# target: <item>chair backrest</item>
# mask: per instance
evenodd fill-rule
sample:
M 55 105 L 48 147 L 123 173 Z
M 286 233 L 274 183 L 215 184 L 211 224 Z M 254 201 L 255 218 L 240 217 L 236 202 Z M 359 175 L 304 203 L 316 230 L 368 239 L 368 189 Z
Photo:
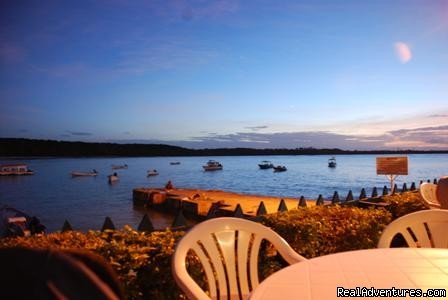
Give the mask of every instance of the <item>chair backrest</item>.
M 439 178 L 436 190 L 436 195 L 438 203 L 439 202 L 442 209 L 448 209 L 448 176 L 444 176 L 440 178 Z
M 378 248 L 386 248 L 390 247 L 392 240 L 397 234 L 401 234 L 407 243 L 409 247 L 416 248 L 448 248 L 448 236 L 447 232 L 448 226 L 448 210 L 423 210 L 400 217 L 388 225 L 381 236 L 378 244 Z
M 209 220 L 201 223 L 192 228 L 181 240 L 178 244 L 172 259 L 172 270 L 173 276 L 178 285 L 190 299 L 241 299 L 246 299 L 249 293 L 259 284 L 258 273 L 258 256 L 262 240 L 268 240 L 289 264 L 297 263 L 306 259 L 294 251 L 285 240 L 269 228 L 258 223 L 238 218 L 223 217 Z M 191 278 L 186 267 L 186 260 L 187 254 L 190 250 L 194 251 L 201 263 L 206 275 L 209 295 Z
M 430 208 L 441 208 L 441 205 L 438 200 L 436 194 L 437 185 L 432 183 L 425 182 L 420 185 L 420 193 L 426 205 Z

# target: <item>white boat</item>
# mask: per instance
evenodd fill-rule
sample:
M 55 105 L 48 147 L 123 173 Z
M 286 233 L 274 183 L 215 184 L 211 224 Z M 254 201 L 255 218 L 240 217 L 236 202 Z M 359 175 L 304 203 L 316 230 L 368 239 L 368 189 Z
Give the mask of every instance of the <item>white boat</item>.
M 147 173 L 147 177 L 152 176 L 156 176 L 160 174 L 156 171 L 158 170 L 153 169 L 155 170 L 148 170 Z
M 32 170 L 28 169 L 27 165 L 25 164 L 10 164 L 6 165 L 0 165 L 0 176 L 17 175 L 33 175 L 34 173 Z
M 40 221 L 37 217 L 27 215 L 27 214 L 12 207 L 3 204 L 0 208 L 0 239 L 4 237 L 21 236 L 27 236 L 35 234 L 40 234 L 45 232 L 46 228 Z
M 276 172 L 282 172 L 287 171 L 287 168 L 284 166 L 279 166 L 281 165 L 273 167 L 275 173 Z
M 79 172 L 77 171 L 71 172 L 71 176 L 73 177 L 90 176 L 97 176 L 98 174 L 98 173 L 95 169 L 90 172 Z
M 126 164 L 122 165 L 112 165 L 112 169 L 127 169 L 128 167 L 128 165 Z
M 218 162 L 213 160 L 209 160 L 206 165 L 203 166 L 204 171 L 210 171 L 221 170 L 223 169 L 223 165 L 222 164 Z
M 265 161 L 263 161 L 260 163 L 258 165 L 260 169 L 269 169 L 274 167 L 274 165 L 269 161 L 263 160 Z
M 329 159 L 328 162 L 328 167 L 333 168 L 335 168 L 337 164 L 336 161 L 335 157 L 333 157 Z
M 109 183 L 113 183 L 119 180 L 119 178 L 117 173 L 115 173 L 111 175 L 108 175 L 108 181 Z

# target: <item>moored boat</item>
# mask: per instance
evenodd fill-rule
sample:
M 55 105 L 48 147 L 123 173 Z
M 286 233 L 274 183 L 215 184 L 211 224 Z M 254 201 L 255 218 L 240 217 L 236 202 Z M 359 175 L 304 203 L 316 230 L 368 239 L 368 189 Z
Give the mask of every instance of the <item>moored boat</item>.
M 71 176 L 73 177 L 77 177 L 92 176 L 97 176 L 98 174 L 98 172 L 94 169 L 90 172 L 79 172 L 77 171 L 71 172 Z
M 176 161 L 177 162 L 170 162 L 170 165 L 180 165 L 180 162 Z
M 220 163 L 214 160 L 209 160 L 206 165 L 203 166 L 204 171 L 210 171 L 221 170 L 223 169 L 223 165 Z
M 148 178 L 150 176 L 156 176 L 160 174 L 156 171 L 158 170 L 152 169 L 154 170 L 149 170 L 148 169 L 147 174 Z
M 28 236 L 34 234 L 39 234 L 45 232 L 46 228 L 43 224 L 41 224 L 39 219 L 35 217 L 32 217 L 23 212 L 11 207 L 5 205 L 0 208 L 0 238 L 4 237 L 21 236 Z
M 260 169 L 269 169 L 274 167 L 274 165 L 269 161 L 263 160 L 265 161 L 260 162 L 258 165 Z
M 275 173 L 276 172 L 282 172 L 287 171 L 287 168 L 284 166 L 282 166 L 278 165 L 280 166 L 274 166 L 273 168 Z
M 113 183 L 119 180 L 119 178 L 117 173 L 113 173 L 112 175 L 108 175 L 108 181 L 109 183 Z
M 336 161 L 335 157 L 333 157 L 329 159 L 328 162 L 328 167 L 333 168 L 335 168 L 337 164 Z
M 0 176 L 19 175 L 32 175 L 35 173 L 31 170 L 27 168 L 29 167 L 25 164 L 9 164 L 5 165 L 0 165 Z
M 127 169 L 128 167 L 128 165 L 126 164 L 122 165 L 112 165 L 112 169 Z

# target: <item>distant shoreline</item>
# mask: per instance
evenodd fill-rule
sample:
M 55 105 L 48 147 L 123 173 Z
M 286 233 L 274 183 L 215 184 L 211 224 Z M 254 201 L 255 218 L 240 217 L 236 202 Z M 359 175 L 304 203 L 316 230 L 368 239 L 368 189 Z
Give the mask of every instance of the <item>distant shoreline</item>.
M 276 149 L 232 148 L 192 149 L 162 144 L 128 144 L 106 143 L 72 142 L 64 141 L 10 138 L 0 138 L 0 156 L 5 157 L 153 157 L 184 156 L 252 156 L 283 155 L 346 155 L 369 154 L 448 154 L 448 149 L 444 150 L 414 150 L 410 149 L 404 150 L 343 150 L 335 148 L 329 149 L 304 148 L 286 149 L 282 148 Z

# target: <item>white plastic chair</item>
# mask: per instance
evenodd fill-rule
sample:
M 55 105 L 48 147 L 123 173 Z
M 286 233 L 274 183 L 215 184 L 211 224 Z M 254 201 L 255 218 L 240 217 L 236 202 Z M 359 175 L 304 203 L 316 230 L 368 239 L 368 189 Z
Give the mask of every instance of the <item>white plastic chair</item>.
M 388 248 L 396 235 L 400 233 L 407 243 L 409 247 L 416 248 L 448 248 L 448 236 L 447 232 L 448 226 L 448 210 L 423 210 L 400 217 L 388 225 L 381 236 L 378 244 L 378 248 Z
M 222 217 L 203 222 L 193 227 L 181 240 L 178 244 L 172 259 L 172 270 L 173 276 L 178 285 L 190 299 L 241 299 L 247 299 L 250 292 L 259 284 L 258 273 L 258 256 L 262 240 L 269 241 L 290 265 L 307 259 L 294 251 L 285 240 L 271 229 L 258 223 L 238 218 Z M 189 274 L 186 267 L 186 258 L 189 250 L 193 250 L 200 260 L 206 275 L 209 291 L 209 295 L 195 282 Z
M 430 208 L 440 209 L 441 205 L 437 198 L 436 192 L 437 186 L 436 184 L 425 182 L 427 183 L 422 183 L 420 186 L 420 193 L 426 205 Z

